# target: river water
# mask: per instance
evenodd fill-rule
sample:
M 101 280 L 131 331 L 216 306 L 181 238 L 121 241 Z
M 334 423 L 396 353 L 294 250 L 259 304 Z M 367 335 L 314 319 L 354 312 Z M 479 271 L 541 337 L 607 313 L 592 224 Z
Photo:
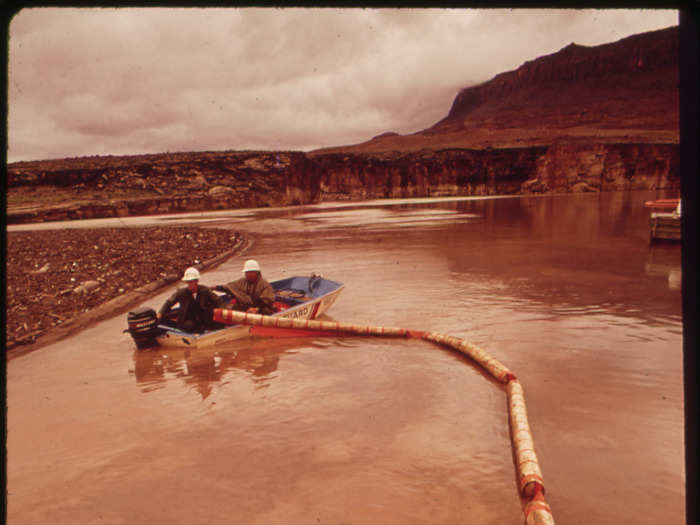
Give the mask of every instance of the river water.
M 523 522 L 509 437 L 505 390 L 465 358 L 424 341 L 356 338 L 252 339 L 209 350 L 136 350 L 125 333 L 125 316 L 118 316 L 70 338 L 8 362 L 8 523 L 254 523 L 396 524 L 415 523 L 519 524 Z M 218 284 L 238 275 L 245 258 L 257 258 L 267 280 L 316 272 L 347 285 L 328 315 L 339 321 L 434 331 L 461 337 L 479 346 L 516 373 L 524 388 L 530 422 L 550 504 L 557 524 L 684 524 L 684 478 L 681 265 L 679 245 L 649 246 L 646 200 L 667 195 L 645 192 L 552 196 L 384 201 L 148 218 L 67 223 L 61 227 L 174 222 L 201 223 L 248 233 L 255 241 L 245 252 L 202 276 L 204 284 Z M 143 303 L 159 308 L 169 290 Z

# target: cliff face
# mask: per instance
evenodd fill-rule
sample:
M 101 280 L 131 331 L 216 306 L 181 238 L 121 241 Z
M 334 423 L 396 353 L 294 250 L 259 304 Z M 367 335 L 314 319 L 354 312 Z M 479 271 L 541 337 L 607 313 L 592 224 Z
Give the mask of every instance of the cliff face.
M 15 163 L 8 166 L 8 222 L 19 222 L 313 203 L 326 200 L 353 200 L 376 198 L 622 190 L 631 189 L 680 189 L 679 160 L 678 27 L 625 38 L 618 42 L 589 48 L 572 44 L 554 54 L 538 58 L 478 86 L 465 88 L 457 95 L 448 116 L 430 128 L 408 136 L 383 132 L 364 144 L 328 148 L 312 152 L 200 152 L 116 157 L 112 156 Z
M 299 152 L 195 153 L 130 157 L 67 160 L 20 163 L 8 167 L 8 223 L 92 218 L 237 208 L 304 204 L 325 201 L 420 197 L 484 195 L 549 192 L 572 192 L 638 189 L 680 189 L 678 145 L 650 144 L 562 144 L 548 147 L 472 150 L 444 150 L 374 155 L 358 154 L 330 154 L 311 157 Z M 40 199 L 37 190 L 45 190 Z
M 680 153 L 678 145 L 656 144 L 558 144 L 547 149 L 547 153 L 538 159 L 535 175 L 536 182 L 542 184 L 542 191 L 578 192 L 585 191 L 609 191 L 655 189 L 671 189 L 680 191 L 680 179 L 679 175 Z M 523 189 L 528 190 L 527 183 Z
M 573 43 L 556 53 L 526 63 L 516 70 L 500 74 L 484 84 L 463 89 L 456 97 L 447 117 L 435 126 L 458 121 L 469 117 L 476 118 L 489 114 L 494 117 L 511 107 L 522 113 L 521 118 L 537 115 L 548 120 L 561 121 L 565 115 L 586 115 L 585 119 L 607 125 L 615 123 L 623 126 L 643 110 L 643 117 L 658 116 L 675 107 L 672 117 L 677 119 L 679 35 L 677 26 L 668 29 L 632 36 L 615 43 L 591 47 L 580 46 Z M 640 97 L 657 100 L 657 107 L 642 107 Z M 653 125 L 671 124 L 677 127 L 678 121 L 662 119 L 658 122 L 648 121 Z M 572 96 L 572 89 L 583 96 Z M 559 111 L 551 111 L 559 105 Z

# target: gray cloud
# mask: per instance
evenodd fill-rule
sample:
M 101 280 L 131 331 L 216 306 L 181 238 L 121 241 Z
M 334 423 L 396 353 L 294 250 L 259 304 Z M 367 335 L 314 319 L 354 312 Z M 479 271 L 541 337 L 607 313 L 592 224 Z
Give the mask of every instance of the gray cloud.
M 569 44 L 594 45 L 677 24 L 677 11 L 628 10 L 310 9 L 61 9 L 39 8 L 22 10 L 11 22 L 9 47 L 8 118 L 8 161 L 104 154 L 133 154 L 154 152 L 235 149 L 308 149 L 361 142 L 385 131 L 411 133 L 428 127 L 446 115 L 458 89 L 480 82 Z

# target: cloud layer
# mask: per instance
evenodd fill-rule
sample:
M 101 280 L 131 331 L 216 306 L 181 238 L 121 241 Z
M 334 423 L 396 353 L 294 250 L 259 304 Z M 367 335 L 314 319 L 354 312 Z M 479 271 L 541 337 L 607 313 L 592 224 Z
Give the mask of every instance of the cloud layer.
M 8 161 L 95 155 L 240 149 L 301 150 L 361 142 L 386 131 L 409 133 L 429 127 L 447 114 L 458 89 L 484 81 L 542 55 L 554 53 L 568 44 L 598 45 L 634 34 L 678 24 L 677 11 L 664 10 L 287 9 L 163 9 L 66 9 L 37 8 L 21 10 L 10 23 L 8 93 Z

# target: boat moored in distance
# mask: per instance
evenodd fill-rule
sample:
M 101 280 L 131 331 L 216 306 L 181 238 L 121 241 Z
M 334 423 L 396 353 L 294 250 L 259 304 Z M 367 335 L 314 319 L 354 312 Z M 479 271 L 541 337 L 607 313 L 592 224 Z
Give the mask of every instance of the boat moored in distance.
M 663 241 L 680 242 L 681 238 L 681 218 L 682 214 L 681 205 L 681 198 L 675 199 L 662 199 L 645 202 L 645 207 L 650 208 L 651 212 L 649 221 L 650 227 L 650 242 Z
M 284 337 L 289 332 L 281 328 L 277 334 L 273 330 L 243 325 L 233 325 L 206 331 L 201 334 L 186 332 L 176 327 L 178 305 L 174 306 L 168 316 L 158 323 L 155 310 L 146 306 L 128 313 L 127 319 L 130 332 L 139 349 L 156 345 L 169 347 L 202 348 L 256 335 L 275 336 Z M 269 282 L 275 292 L 275 300 L 274 304 L 276 311 L 272 316 L 285 317 L 304 320 L 313 319 L 325 313 L 334 303 L 344 288 L 342 283 L 326 279 L 319 275 L 312 274 L 311 276 L 296 276 Z M 234 298 L 226 292 L 214 288 L 215 293 L 221 297 L 226 304 Z

